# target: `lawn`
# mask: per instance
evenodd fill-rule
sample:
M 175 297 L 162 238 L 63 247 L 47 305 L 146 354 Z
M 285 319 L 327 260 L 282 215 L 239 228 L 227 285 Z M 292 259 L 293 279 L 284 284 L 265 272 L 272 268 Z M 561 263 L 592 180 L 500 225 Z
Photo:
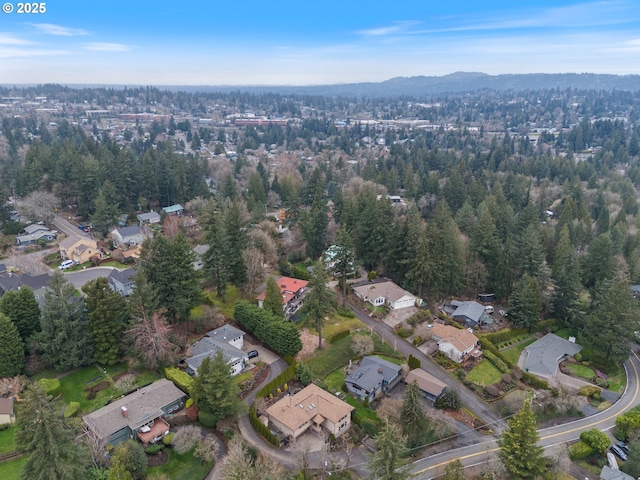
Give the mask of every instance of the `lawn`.
M 0 477 L 3 480 L 21 480 L 21 476 L 25 465 L 28 459 L 27 455 L 17 459 L 4 462 L 0 463 Z
M 346 378 L 346 376 L 341 367 L 325 377 L 324 382 L 329 390 L 332 392 L 340 391 L 343 384 Z
M 0 454 L 10 453 L 16 450 L 14 435 L 17 427 L 12 427 L 2 431 L 0 431 Z
M 212 467 L 210 462 L 201 463 L 201 461 L 193 456 L 192 451 L 182 455 L 177 453 L 172 449 L 167 449 L 169 456 L 168 462 L 164 465 L 156 467 L 151 467 L 147 469 L 147 480 L 168 480 L 177 479 L 202 480 L 207 476 Z
M 476 367 L 472 369 L 466 377 L 466 379 L 476 384 L 484 386 L 492 384 L 501 379 L 502 374 L 488 359 L 483 359 Z
M 353 357 L 353 353 L 351 349 L 351 337 L 348 336 L 328 345 L 323 351 L 318 351 L 314 357 L 309 359 L 304 362 L 309 368 L 314 378 L 324 378 L 331 372 L 347 364 L 349 360 Z
M 330 339 L 335 335 L 343 331 L 349 330 L 353 332 L 357 330 L 365 328 L 364 323 L 356 317 L 352 318 L 345 317 L 337 314 L 335 314 L 327 321 L 326 321 L 323 327 L 323 338 Z
M 577 334 L 576 330 L 571 328 L 564 328 L 555 332 L 555 336 L 556 335 L 567 340 L 570 336 L 574 336 L 574 338 Z
M 506 349 L 501 352 L 504 356 L 514 364 L 516 364 L 522 351 L 529 345 L 536 341 L 536 338 L 532 338 L 526 341 L 519 344 Z
M 594 370 L 589 367 L 579 364 L 575 364 L 571 363 L 565 365 L 565 368 L 571 372 L 575 376 L 580 377 L 586 379 L 592 379 L 595 375 Z
M 373 409 L 364 405 L 360 400 L 350 395 L 346 395 L 344 398 L 344 401 L 355 408 L 354 415 L 357 415 L 359 417 L 359 421 L 365 421 L 369 422 L 374 425 L 376 430 L 382 426 L 382 422 Z M 377 432 L 366 432 L 370 434 Z
M 226 291 L 225 300 L 223 303 L 222 298 L 218 297 L 215 291 L 209 292 L 207 294 L 213 305 L 220 308 L 220 312 L 228 318 L 233 318 L 235 305 L 241 298 L 241 291 L 236 287 L 232 285 L 228 285 Z

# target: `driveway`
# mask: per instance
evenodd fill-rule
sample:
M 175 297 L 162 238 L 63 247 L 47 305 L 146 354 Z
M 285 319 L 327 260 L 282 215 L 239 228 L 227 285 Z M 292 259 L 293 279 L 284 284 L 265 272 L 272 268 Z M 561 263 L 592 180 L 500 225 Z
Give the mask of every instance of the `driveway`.
M 248 335 L 245 335 L 244 338 L 243 350 L 245 351 L 258 350 L 258 356 L 254 358 L 249 360 L 249 363 L 254 363 L 258 361 L 261 361 L 267 365 L 271 365 L 278 361 L 281 358 L 279 356 Z

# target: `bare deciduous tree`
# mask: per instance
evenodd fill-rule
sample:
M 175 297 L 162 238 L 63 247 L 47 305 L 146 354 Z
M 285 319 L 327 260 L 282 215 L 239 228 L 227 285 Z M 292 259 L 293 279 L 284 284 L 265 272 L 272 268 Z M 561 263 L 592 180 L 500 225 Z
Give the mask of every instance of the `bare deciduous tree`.
M 273 237 L 270 233 L 266 228 L 269 228 L 273 229 L 273 225 L 271 222 L 261 222 L 260 228 L 251 230 L 249 237 L 250 243 L 262 253 L 264 257 L 264 261 L 272 265 L 276 264 L 278 260 L 278 252 L 276 243 Z M 263 230 L 262 226 L 265 223 L 271 224 Z
M 202 438 L 201 429 L 195 425 L 188 425 L 177 430 L 172 439 L 172 444 L 175 451 L 179 454 L 184 454 L 190 451 Z
M 179 233 L 180 229 L 179 221 L 177 216 L 167 216 L 163 223 L 163 232 L 165 236 L 171 239 L 175 238 L 175 236 Z
M 106 441 L 102 439 L 91 429 L 85 424 L 83 428 L 82 440 L 88 445 L 94 467 L 105 466 L 108 460 L 105 456 Z
M 402 404 L 402 400 L 398 399 L 394 399 L 390 397 L 384 397 L 379 401 L 379 405 L 376 411 L 377 416 L 386 421 L 390 423 L 398 423 L 400 419 L 400 415 Z
M 18 209 L 21 213 L 31 220 L 34 221 L 42 220 L 49 224 L 52 222 L 55 216 L 54 208 L 58 205 L 58 200 L 55 195 L 46 191 L 37 190 L 25 197 Z
M 139 308 L 137 313 L 134 317 L 135 324 L 127 333 L 133 342 L 135 350 L 147 368 L 154 369 L 158 368 L 162 364 L 167 364 L 172 362 L 175 356 L 175 347 L 169 338 L 173 328 L 167 322 L 163 311 L 154 312 L 151 316 L 147 315 L 143 308 Z
M 20 395 L 24 389 L 27 383 L 26 378 L 20 375 L 16 375 L 18 376 L 1 378 L 0 381 L 0 396 L 6 396 L 8 395 L 12 397 L 17 401 L 20 401 Z
M 367 355 L 373 351 L 374 347 L 373 337 L 366 335 L 353 335 L 351 345 L 352 350 L 356 356 L 362 357 Z
M 253 298 L 255 288 L 264 278 L 264 256 L 261 251 L 254 247 L 250 247 L 242 251 L 242 257 L 245 267 L 247 279 L 247 291 L 249 298 Z
M 243 480 L 252 479 L 252 469 L 251 458 L 248 451 L 240 438 L 234 437 L 229 444 L 227 453 L 222 462 L 222 473 L 220 478 L 223 480 Z
M 202 459 L 202 461 L 209 462 L 214 461 L 218 451 L 219 451 L 220 445 L 217 439 L 214 435 L 208 435 L 197 442 L 196 447 L 194 451 L 194 455 Z

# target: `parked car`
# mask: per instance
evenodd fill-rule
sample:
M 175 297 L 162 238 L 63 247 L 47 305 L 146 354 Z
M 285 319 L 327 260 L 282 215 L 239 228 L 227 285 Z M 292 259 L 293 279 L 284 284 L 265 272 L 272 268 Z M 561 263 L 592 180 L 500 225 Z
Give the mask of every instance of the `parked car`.
M 624 442 L 619 442 L 614 445 L 616 446 L 626 453 L 628 456 L 629 452 L 629 445 Z
M 610 448 L 611 452 L 612 452 L 617 456 L 621 459 L 619 460 L 626 461 L 627 459 L 627 455 L 621 448 L 616 445 L 612 445 Z
M 252 350 L 248 352 L 247 353 L 247 358 L 249 359 L 257 357 L 259 354 L 260 353 L 256 350 Z
M 59 270 L 65 270 L 73 266 L 74 265 L 74 261 L 72 260 L 65 260 L 58 266 Z

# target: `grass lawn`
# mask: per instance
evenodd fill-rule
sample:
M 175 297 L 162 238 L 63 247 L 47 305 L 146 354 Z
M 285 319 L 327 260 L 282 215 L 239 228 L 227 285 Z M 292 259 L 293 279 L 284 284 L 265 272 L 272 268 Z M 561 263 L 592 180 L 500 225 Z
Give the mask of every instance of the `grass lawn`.
M 164 465 L 156 467 L 151 467 L 147 469 L 147 479 L 150 480 L 167 480 L 177 479 L 202 480 L 207 476 L 212 467 L 210 462 L 201 463 L 200 459 L 194 457 L 192 451 L 182 455 L 177 453 L 172 449 L 167 449 L 169 456 L 168 462 Z
M 314 357 L 309 359 L 304 362 L 309 368 L 314 378 L 323 378 L 336 369 L 346 365 L 353 355 L 351 348 L 351 337 L 349 336 L 339 340 L 333 344 L 329 344 L 324 350 L 318 351 Z
M 232 285 L 228 285 L 227 288 L 225 298 L 226 296 L 226 301 L 222 302 L 222 298 L 218 297 L 215 290 L 208 293 L 208 294 L 214 305 L 220 308 L 220 312 L 228 318 L 233 318 L 234 307 L 237 302 L 241 299 L 241 294 L 240 290 L 236 287 Z
M 626 374 L 624 368 L 618 366 L 616 369 L 608 372 L 609 376 L 608 378 L 609 384 L 609 390 L 616 392 L 622 393 L 626 385 Z
M 558 336 L 567 340 L 571 336 L 576 336 L 577 334 L 576 330 L 575 330 L 571 328 L 563 328 L 553 333 Z
M 26 455 L 17 459 L 4 462 L 0 463 L 0 477 L 4 480 L 21 480 L 21 475 L 28 458 Z
M 536 338 L 532 338 L 524 342 L 506 349 L 501 352 L 505 357 L 513 363 L 516 364 L 522 351 L 529 345 L 535 342 Z
M 501 379 L 502 374 L 488 359 L 483 359 L 477 366 L 470 371 L 466 378 L 470 381 L 483 386 L 489 385 L 494 383 Z
M 350 395 L 346 395 L 344 398 L 344 401 L 355 408 L 354 414 L 357 414 L 361 420 L 366 420 L 374 424 L 377 430 L 382 426 L 382 422 L 373 409 L 369 407 L 365 407 L 363 403 L 358 399 Z
M 120 269 L 125 269 L 132 266 L 127 264 L 122 263 L 115 260 L 110 260 L 108 261 L 103 262 L 98 266 L 107 266 L 114 267 Z
M 17 430 L 15 426 L 5 430 L 0 431 L 0 454 L 10 453 L 16 450 L 14 438 L 15 431 Z
M 361 320 L 356 317 L 352 318 L 344 317 L 335 313 L 327 322 L 326 320 L 323 329 L 323 338 L 329 339 L 338 333 L 348 330 L 353 331 L 365 328 L 365 324 Z
M 333 372 L 325 377 L 324 381 L 327 386 L 331 392 L 340 391 L 343 384 L 346 378 L 346 376 L 342 369 L 338 369 Z
M 589 367 L 583 365 L 577 364 L 566 364 L 565 367 L 574 375 L 585 379 L 589 379 L 594 378 L 595 374 L 594 370 Z

